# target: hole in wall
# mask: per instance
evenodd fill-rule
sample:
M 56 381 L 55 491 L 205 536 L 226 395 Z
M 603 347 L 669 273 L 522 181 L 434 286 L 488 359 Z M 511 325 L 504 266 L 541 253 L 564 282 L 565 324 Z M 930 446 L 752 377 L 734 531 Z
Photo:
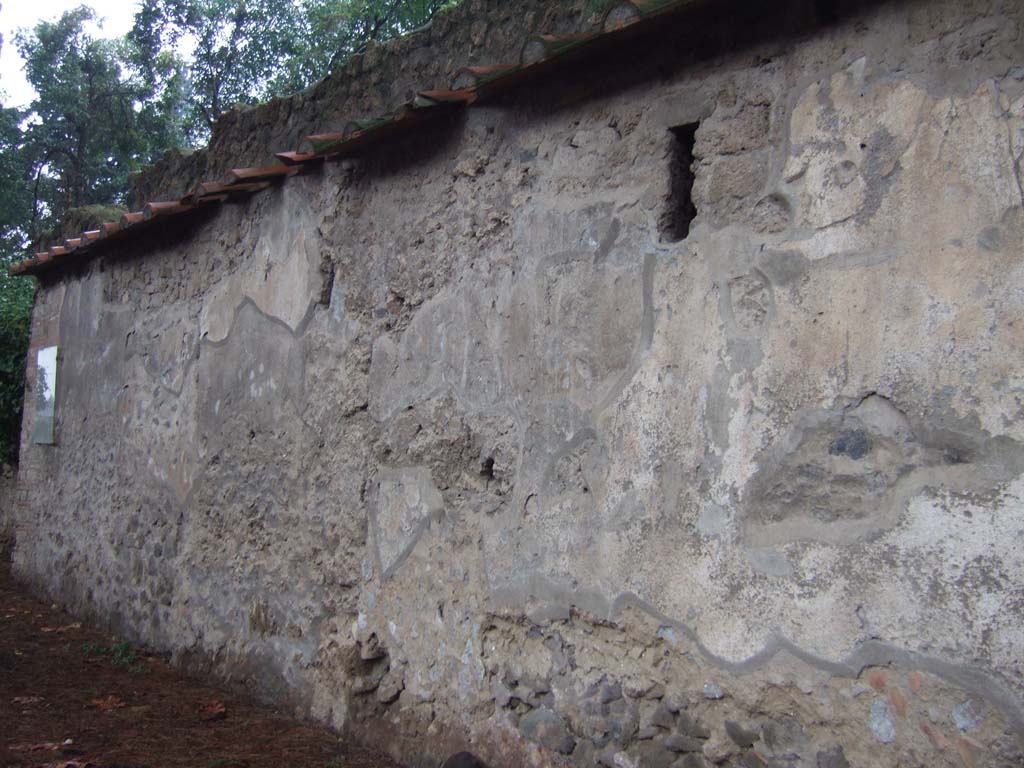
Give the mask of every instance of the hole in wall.
M 824 25 L 833 24 L 839 20 L 839 0 L 815 0 L 815 10 L 818 21 Z
M 670 183 L 669 197 L 660 222 L 661 238 L 663 242 L 678 242 L 687 237 L 692 222 L 698 213 L 691 195 L 695 176 L 693 170 L 695 138 L 699 123 L 691 123 L 669 129 L 670 137 L 669 165 Z
M 323 281 L 320 296 L 317 303 L 325 307 L 330 307 L 335 278 L 335 265 L 327 259 L 321 265 L 320 270 L 323 276 Z
M 481 467 L 480 472 L 481 476 L 489 480 L 494 479 L 494 467 L 495 461 L 493 457 L 486 457 L 481 463 Z

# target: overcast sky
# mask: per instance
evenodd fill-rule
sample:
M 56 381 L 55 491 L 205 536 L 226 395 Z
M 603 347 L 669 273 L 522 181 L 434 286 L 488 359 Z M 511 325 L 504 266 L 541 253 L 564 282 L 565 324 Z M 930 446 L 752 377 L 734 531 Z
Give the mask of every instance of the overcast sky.
M 0 54 L 0 89 L 3 93 L 3 106 L 25 106 L 34 97 L 34 92 L 25 80 L 22 68 L 22 62 L 14 42 L 15 32 L 21 28 L 31 28 L 40 20 L 55 21 L 63 12 L 83 4 L 91 6 L 103 20 L 101 30 L 91 30 L 96 37 L 113 37 L 125 34 L 131 27 L 136 4 L 133 0 L 85 0 L 85 2 L 72 0 L 0 0 L 0 32 L 3 36 L 3 48 Z

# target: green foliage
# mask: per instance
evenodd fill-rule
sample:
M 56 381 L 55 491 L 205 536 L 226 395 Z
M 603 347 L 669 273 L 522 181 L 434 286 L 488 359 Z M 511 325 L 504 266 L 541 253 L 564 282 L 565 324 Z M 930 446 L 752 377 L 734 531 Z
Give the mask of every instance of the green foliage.
M 19 32 L 16 43 L 25 62 L 25 76 L 38 94 L 30 106 L 28 120 L 24 125 L 22 142 L 33 168 L 34 219 L 28 236 L 35 237 L 68 209 L 94 203 L 110 203 L 124 198 L 129 174 L 164 152 L 175 138 L 173 130 L 157 117 L 158 106 L 143 107 L 151 95 L 144 82 L 130 75 L 126 45 L 121 41 L 95 40 L 86 33 L 85 24 L 95 19 L 93 10 L 83 6 L 65 13 L 57 22 L 40 22 L 31 33 Z
M 87 657 L 104 657 L 109 656 L 111 663 L 117 666 L 128 667 L 131 672 L 142 672 L 146 668 L 141 664 L 137 664 L 139 656 L 127 641 L 116 643 L 109 647 L 103 646 L 91 641 L 83 644 L 82 653 Z
M 266 84 L 282 67 L 284 62 L 302 54 L 298 38 L 302 31 L 298 5 L 278 0 L 144 0 L 136 14 L 134 26 L 128 37 L 139 69 L 168 105 L 182 100 L 180 112 L 184 134 L 195 142 L 206 137 L 215 119 L 223 112 L 238 104 L 251 104 L 267 96 Z M 191 60 L 186 62 L 178 51 L 184 41 L 194 46 Z
M 299 91 L 323 77 L 372 41 L 382 41 L 408 32 L 427 23 L 438 10 L 455 5 L 458 0 L 305 0 L 289 3 L 278 0 L 142 0 L 129 38 L 136 66 L 165 106 L 161 114 L 173 112 L 169 105 L 177 104 L 183 134 L 193 143 L 205 141 L 218 115 L 236 105 L 247 105 Z M 193 46 L 189 56 L 182 50 L 189 45 Z M 175 72 L 174 78 L 162 73 Z
M 15 108 L 0 108 L 0 254 L 20 253 L 25 244 L 24 223 L 31 219 L 32 196 L 31 191 L 32 168 L 24 142 L 22 130 L 20 126 L 26 115 L 23 111 Z
M 316 64 L 303 83 L 307 85 L 331 71 L 372 41 L 384 41 L 407 33 L 428 23 L 438 11 L 457 5 L 451 0 L 310 0 L 306 7 L 307 23 L 309 30 L 307 38 L 307 58 Z
M 21 259 L 26 240 L 23 224 L 31 218 L 30 165 L 23 151 L 20 124 L 24 116 L 20 110 L 3 107 L 0 111 L 0 464 L 15 464 L 18 456 L 24 394 L 24 379 L 35 283 L 32 278 L 13 278 L 8 273 L 9 264 Z
M 121 642 L 115 644 L 109 649 L 111 656 L 112 663 L 118 666 L 130 666 L 138 659 L 137 655 L 128 642 Z
M 90 641 L 83 644 L 82 649 L 83 654 L 87 657 L 92 657 L 104 655 L 106 651 L 105 647 L 101 646 L 94 642 Z
M 35 282 L 32 278 L 12 277 L 8 274 L 8 259 L 0 258 L 0 463 L 13 464 L 17 462 L 19 447 L 27 353 L 35 288 Z

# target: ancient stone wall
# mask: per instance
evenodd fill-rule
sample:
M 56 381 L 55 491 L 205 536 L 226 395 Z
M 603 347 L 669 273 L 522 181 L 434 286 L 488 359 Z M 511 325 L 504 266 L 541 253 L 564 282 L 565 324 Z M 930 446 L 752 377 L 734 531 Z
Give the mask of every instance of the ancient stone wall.
M 8 558 L 14 542 L 15 537 L 14 533 L 15 519 L 14 506 L 16 502 L 17 489 L 13 469 L 0 465 L 0 561 L 4 561 Z
M 55 599 L 198 667 L 250 684 L 269 698 L 388 748 L 415 767 L 468 747 L 495 766 L 1016 766 L 1024 759 L 1023 432 L 1020 362 L 1024 338 L 1024 213 L 1020 171 L 1024 140 L 1024 6 L 994 0 L 884 3 L 709 3 L 632 45 L 359 158 L 330 163 L 162 236 L 128 242 L 116 253 L 43 282 L 33 344 L 60 343 L 56 447 L 24 444 L 15 568 Z

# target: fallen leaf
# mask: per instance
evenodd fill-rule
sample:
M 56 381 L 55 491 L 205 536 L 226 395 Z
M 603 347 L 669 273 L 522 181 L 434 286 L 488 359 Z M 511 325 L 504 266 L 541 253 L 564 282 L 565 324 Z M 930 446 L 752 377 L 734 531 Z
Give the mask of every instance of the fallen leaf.
M 60 627 L 43 627 L 39 630 L 44 633 L 58 633 L 58 634 L 82 628 L 82 623 L 74 623 Z
M 33 744 L 23 743 L 9 746 L 10 751 L 17 752 L 61 751 L 62 747 L 60 743 L 53 742 L 51 743 L 45 743 Z
M 90 705 L 105 711 L 126 707 L 125 702 L 115 695 L 110 695 L 110 696 L 99 698 L 94 698 L 89 701 Z
M 205 721 L 213 721 L 226 718 L 226 707 L 222 702 L 215 700 L 209 700 L 200 703 L 199 712 L 200 718 Z

